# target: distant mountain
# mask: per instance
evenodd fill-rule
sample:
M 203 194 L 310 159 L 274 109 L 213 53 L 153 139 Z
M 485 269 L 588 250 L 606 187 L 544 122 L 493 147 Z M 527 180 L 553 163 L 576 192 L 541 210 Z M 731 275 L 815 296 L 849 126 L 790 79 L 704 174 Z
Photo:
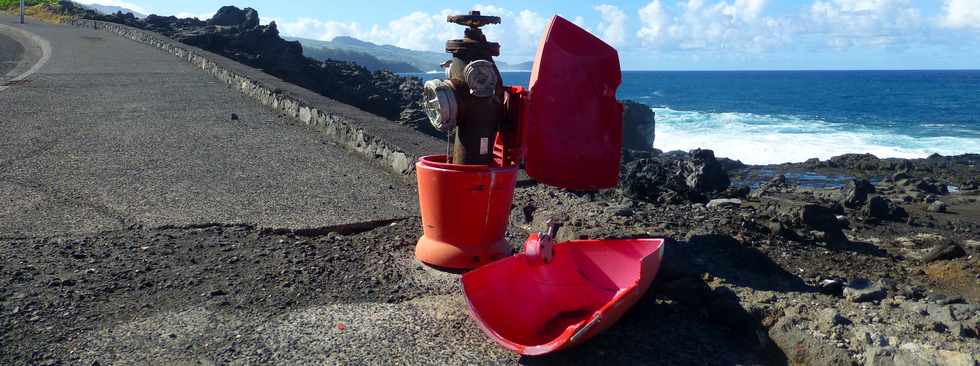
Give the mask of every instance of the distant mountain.
M 422 70 L 411 64 L 405 62 L 382 60 L 368 53 L 346 49 L 319 47 L 303 43 L 303 52 L 306 57 L 322 60 L 330 60 L 352 62 L 373 71 L 382 70 L 387 70 L 392 72 L 401 73 L 421 72 Z
M 118 12 L 124 13 L 131 13 L 137 18 L 145 18 L 147 15 L 129 9 L 117 6 L 111 6 L 95 4 L 78 4 L 83 7 L 103 14 L 108 15 L 114 14 Z
M 440 65 L 452 56 L 446 53 L 410 50 L 390 45 L 379 45 L 350 37 L 343 36 L 335 38 L 331 41 L 324 41 L 291 37 L 283 37 L 289 40 L 299 41 L 303 46 L 305 50 L 311 50 L 306 56 L 319 58 L 313 55 L 315 49 L 352 52 L 359 55 L 364 54 L 372 56 L 383 64 L 402 65 L 407 64 L 416 70 L 412 71 L 394 71 L 398 72 L 411 72 L 441 70 Z M 530 70 L 530 62 L 513 65 L 502 62 L 497 62 L 499 69 L 509 71 L 525 71 Z M 353 60 L 340 59 L 340 60 L 358 62 Z M 361 65 L 371 69 L 368 65 Z
M 513 64 L 509 64 L 501 62 L 497 62 L 498 68 L 502 71 L 530 71 L 533 67 L 534 61 L 528 61 L 523 63 Z
M 412 70 L 395 72 L 420 72 L 440 69 L 439 65 L 446 60 L 448 55 L 433 52 L 415 51 L 388 45 L 383 46 L 349 37 L 337 37 L 330 41 L 324 41 L 301 38 L 283 37 L 288 40 L 299 41 L 303 46 L 304 50 L 310 50 L 307 57 L 320 58 L 316 53 L 325 52 L 332 52 L 336 54 L 343 52 L 363 58 L 361 55 L 366 55 L 384 64 L 390 64 L 409 65 Z M 340 59 L 344 61 L 359 62 L 355 60 Z M 371 69 L 368 65 L 361 65 Z

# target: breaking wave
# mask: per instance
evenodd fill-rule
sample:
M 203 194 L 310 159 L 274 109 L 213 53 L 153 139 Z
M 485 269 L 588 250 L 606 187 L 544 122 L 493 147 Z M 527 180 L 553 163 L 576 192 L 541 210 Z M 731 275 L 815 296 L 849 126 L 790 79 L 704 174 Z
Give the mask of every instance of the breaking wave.
M 923 158 L 935 153 L 950 155 L 980 152 L 980 134 L 950 126 L 930 124 L 921 126 L 932 129 L 944 129 L 951 134 L 961 131 L 954 136 L 936 136 L 932 134 L 925 136 L 916 136 L 912 133 L 869 128 L 850 123 L 832 123 L 816 119 L 807 119 L 783 115 L 764 115 L 749 113 L 712 113 L 693 111 L 679 111 L 668 108 L 652 108 L 657 114 L 656 139 L 653 147 L 666 151 L 705 148 L 714 150 L 717 156 L 737 159 L 748 164 L 774 164 L 790 162 L 801 162 L 813 158 L 827 159 L 831 157 L 848 153 L 870 153 L 882 158 L 890 157 L 903 158 Z

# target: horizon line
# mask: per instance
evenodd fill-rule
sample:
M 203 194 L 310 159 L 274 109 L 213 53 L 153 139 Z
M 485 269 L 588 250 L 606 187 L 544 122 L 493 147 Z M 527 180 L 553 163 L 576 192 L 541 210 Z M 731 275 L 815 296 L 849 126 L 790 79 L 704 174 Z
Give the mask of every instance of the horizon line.
M 933 71 L 959 71 L 980 72 L 980 68 L 976 69 L 947 69 L 936 68 L 932 69 L 685 69 L 624 69 L 620 72 L 853 72 L 857 71 L 862 72 L 876 72 L 880 71 L 897 72 L 905 71 L 906 72 Z M 437 73 L 443 71 L 437 70 L 432 70 L 428 71 L 406 72 L 400 72 L 396 74 L 408 74 Z M 500 72 L 521 72 L 528 73 L 533 70 L 500 70 Z
M 623 69 L 622 72 L 810 72 L 833 71 L 980 71 L 980 68 L 970 69 L 972 68 L 916 68 L 902 69 L 898 68 L 890 69 L 879 69 L 869 68 L 865 69 L 857 68 L 853 69 L 839 68 L 833 68 L 821 69 L 815 68 L 813 69 Z

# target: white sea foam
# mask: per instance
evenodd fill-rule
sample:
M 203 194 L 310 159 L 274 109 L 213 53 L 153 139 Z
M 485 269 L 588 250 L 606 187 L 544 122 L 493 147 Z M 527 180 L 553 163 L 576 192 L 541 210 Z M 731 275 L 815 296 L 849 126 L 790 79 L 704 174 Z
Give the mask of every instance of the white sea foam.
M 830 123 L 825 121 L 784 116 L 763 115 L 748 113 L 709 113 L 693 111 L 679 111 L 666 108 L 653 108 L 657 115 L 656 138 L 654 147 L 665 151 L 704 148 L 712 149 L 717 156 L 737 159 L 748 164 L 771 164 L 789 162 L 801 162 L 811 158 L 825 159 L 847 153 L 870 153 L 879 157 L 922 158 L 934 153 L 949 155 L 980 152 L 980 140 L 974 133 L 968 136 L 916 137 L 880 130 L 862 129 L 851 125 Z

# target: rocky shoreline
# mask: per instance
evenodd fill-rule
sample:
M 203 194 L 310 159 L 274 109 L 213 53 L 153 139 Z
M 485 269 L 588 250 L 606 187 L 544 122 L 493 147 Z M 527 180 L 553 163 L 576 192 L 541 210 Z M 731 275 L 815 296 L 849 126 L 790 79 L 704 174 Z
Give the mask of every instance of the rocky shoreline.
M 977 155 L 909 160 L 875 158 L 869 155 L 843 156 L 820 162 L 763 167 L 746 166 L 716 157 L 708 150 L 687 152 L 630 152 L 625 155 L 620 189 L 599 193 L 572 193 L 534 185 L 519 192 L 513 221 L 528 231 L 539 230 L 547 219 L 557 218 L 568 223 L 560 239 L 626 237 L 669 237 L 668 255 L 651 295 L 668 304 L 680 303 L 706 315 L 705 325 L 730 329 L 736 338 L 759 340 L 753 347 L 775 346 L 777 358 L 772 363 L 816 365 L 975 365 L 980 354 L 980 256 L 980 192 L 976 191 Z M 760 169 L 792 171 L 804 170 L 833 172 L 851 177 L 842 188 L 810 188 L 780 174 L 754 188 L 731 186 L 731 175 Z

